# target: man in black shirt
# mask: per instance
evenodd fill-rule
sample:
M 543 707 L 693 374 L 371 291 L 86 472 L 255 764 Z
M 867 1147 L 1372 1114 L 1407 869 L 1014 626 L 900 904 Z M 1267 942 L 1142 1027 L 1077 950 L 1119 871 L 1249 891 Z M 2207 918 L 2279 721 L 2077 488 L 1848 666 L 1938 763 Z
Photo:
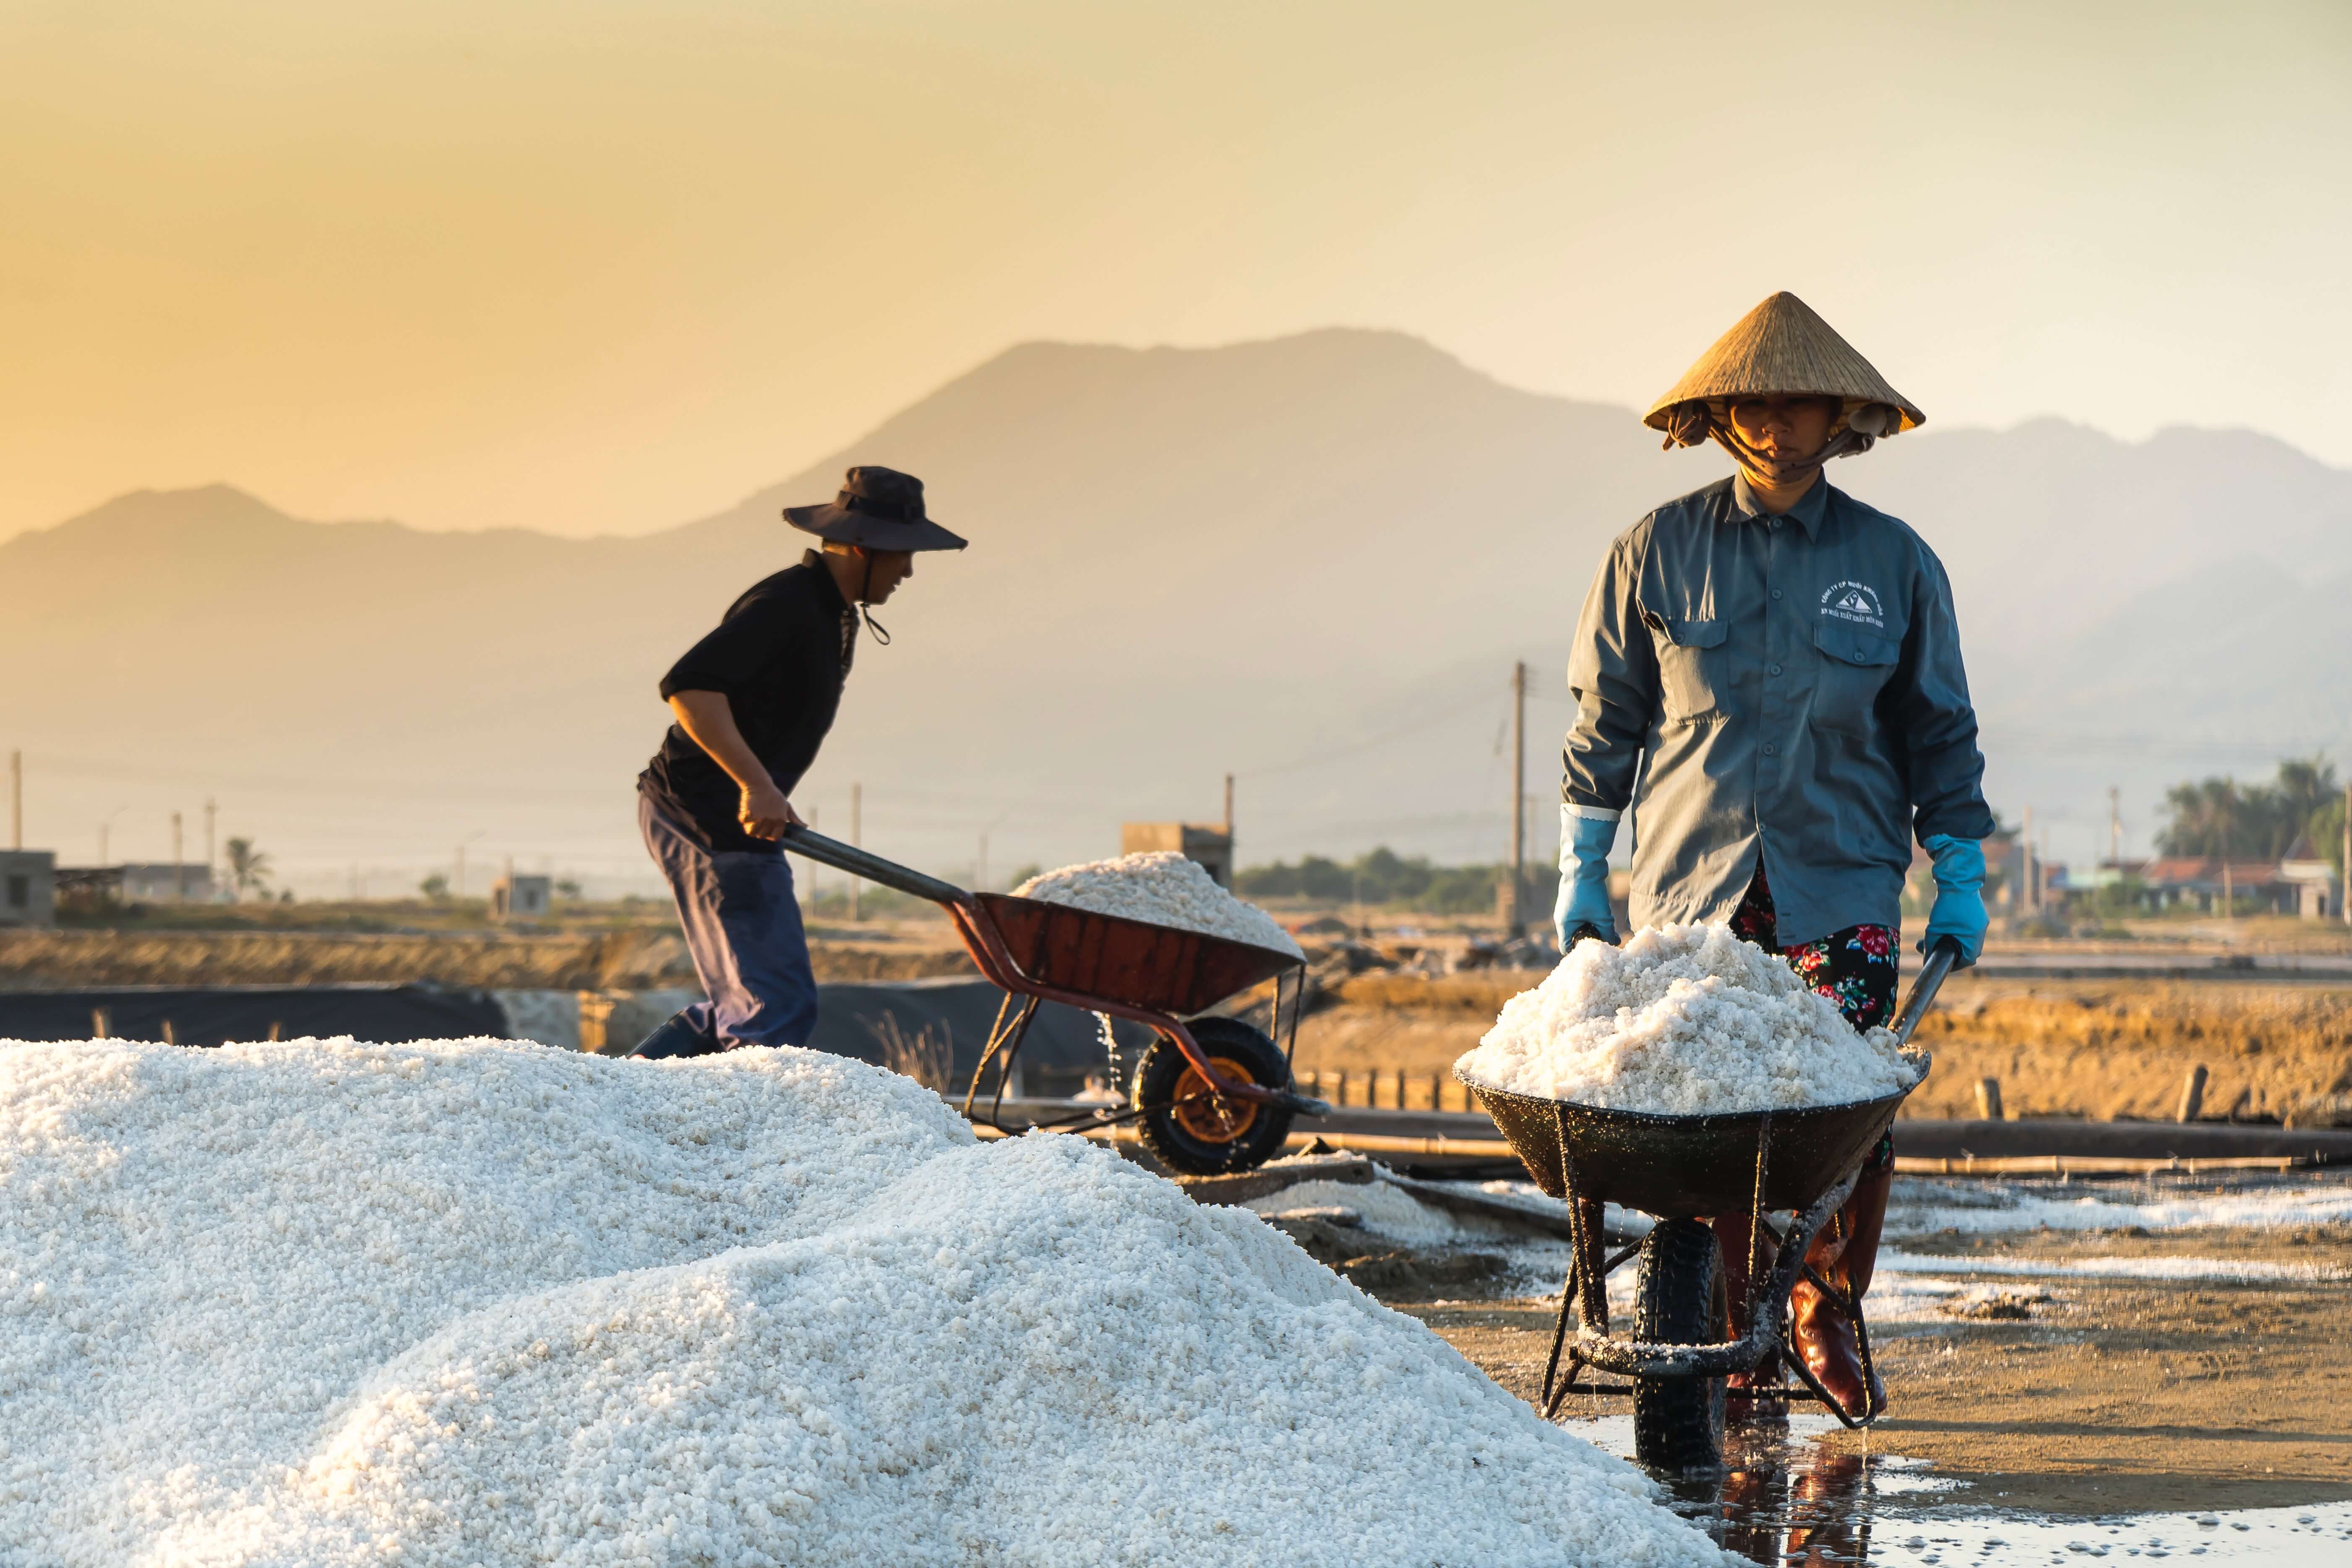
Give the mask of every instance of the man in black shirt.
M 689 949 L 709 1000 L 682 1011 L 658 1027 L 633 1054 L 649 1058 L 697 1055 L 747 1045 L 804 1045 L 815 1023 L 816 992 L 790 870 L 777 840 L 801 819 L 788 800 L 831 727 L 854 653 L 860 616 L 882 644 L 889 638 L 869 614 L 913 574 L 916 552 L 963 548 L 967 542 L 926 518 L 920 480 L 886 468 L 852 468 L 835 503 L 783 509 L 786 521 L 824 541 L 798 564 L 756 584 L 729 608 L 719 626 L 682 656 L 659 686 L 677 721 L 640 780 L 640 822 L 647 846 L 672 887 Z

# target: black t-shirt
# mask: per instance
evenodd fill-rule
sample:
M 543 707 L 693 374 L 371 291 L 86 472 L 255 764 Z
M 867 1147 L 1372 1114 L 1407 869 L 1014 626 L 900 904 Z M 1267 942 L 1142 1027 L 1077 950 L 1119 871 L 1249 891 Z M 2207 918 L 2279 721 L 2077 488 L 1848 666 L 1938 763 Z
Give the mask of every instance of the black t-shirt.
M 719 626 L 690 648 L 667 673 L 658 688 L 665 701 L 682 690 L 709 690 L 725 694 L 742 738 L 788 795 L 812 763 L 834 719 L 854 652 L 857 620 L 818 552 L 809 551 L 799 565 L 772 575 L 746 591 L 727 611 Z M 777 843 L 751 838 L 740 825 L 740 789 L 732 777 L 675 723 L 640 779 L 640 786 L 678 825 L 692 831 L 713 852 L 782 852 Z

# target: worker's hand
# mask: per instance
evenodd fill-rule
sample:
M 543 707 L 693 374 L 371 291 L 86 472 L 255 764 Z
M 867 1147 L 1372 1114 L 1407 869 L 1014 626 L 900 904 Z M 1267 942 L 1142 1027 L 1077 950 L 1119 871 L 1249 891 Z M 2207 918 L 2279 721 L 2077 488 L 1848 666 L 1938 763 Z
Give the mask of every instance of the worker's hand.
M 1962 951 L 1957 968 L 1972 967 L 1979 955 L 1990 923 L 1981 893 L 1985 867 L 1980 842 L 1937 835 L 1922 841 L 1934 861 L 1934 874 L 1938 889 L 1918 951 L 1928 953 L 1941 938 L 1955 938 Z
M 772 784 L 746 787 L 742 791 L 738 820 L 751 837 L 767 840 L 780 839 L 787 827 L 805 825 L 782 793 Z
M 1563 956 L 1571 950 L 1580 933 L 1595 936 L 1613 945 L 1618 941 L 1609 893 L 1607 858 L 1617 831 L 1616 816 L 1588 816 L 1564 805 L 1561 809 L 1560 879 L 1553 914 Z

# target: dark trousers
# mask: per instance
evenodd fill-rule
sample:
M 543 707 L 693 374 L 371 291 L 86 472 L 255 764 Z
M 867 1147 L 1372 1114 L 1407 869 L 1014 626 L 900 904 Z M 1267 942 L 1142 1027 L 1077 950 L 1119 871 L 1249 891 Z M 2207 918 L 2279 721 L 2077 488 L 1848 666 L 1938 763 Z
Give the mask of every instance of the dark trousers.
M 687 943 L 709 1001 L 690 1006 L 682 1016 L 723 1050 L 741 1046 L 804 1046 L 814 1031 L 817 993 L 790 868 L 782 853 L 709 852 L 640 793 L 640 825 L 647 847 L 671 887 Z

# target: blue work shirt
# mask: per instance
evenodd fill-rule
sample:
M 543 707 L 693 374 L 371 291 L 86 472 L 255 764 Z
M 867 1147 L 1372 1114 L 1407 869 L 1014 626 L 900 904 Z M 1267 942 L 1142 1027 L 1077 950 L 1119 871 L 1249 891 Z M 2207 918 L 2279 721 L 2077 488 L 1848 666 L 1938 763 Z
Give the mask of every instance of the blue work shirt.
M 1758 507 L 1743 478 L 1711 484 L 1654 511 L 1616 540 L 1587 597 L 1568 675 L 1580 712 L 1565 742 L 1563 800 L 1570 816 L 1611 816 L 1633 808 L 1631 915 L 1634 926 L 1728 920 L 1752 880 L 1759 856 L 1769 879 L 1784 947 L 1860 923 L 1897 927 L 1912 835 L 1981 839 L 1993 831 L 1948 575 L 1932 550 L 1906 525 L 1818 480 L 1792 510 L 1777 517 Z

